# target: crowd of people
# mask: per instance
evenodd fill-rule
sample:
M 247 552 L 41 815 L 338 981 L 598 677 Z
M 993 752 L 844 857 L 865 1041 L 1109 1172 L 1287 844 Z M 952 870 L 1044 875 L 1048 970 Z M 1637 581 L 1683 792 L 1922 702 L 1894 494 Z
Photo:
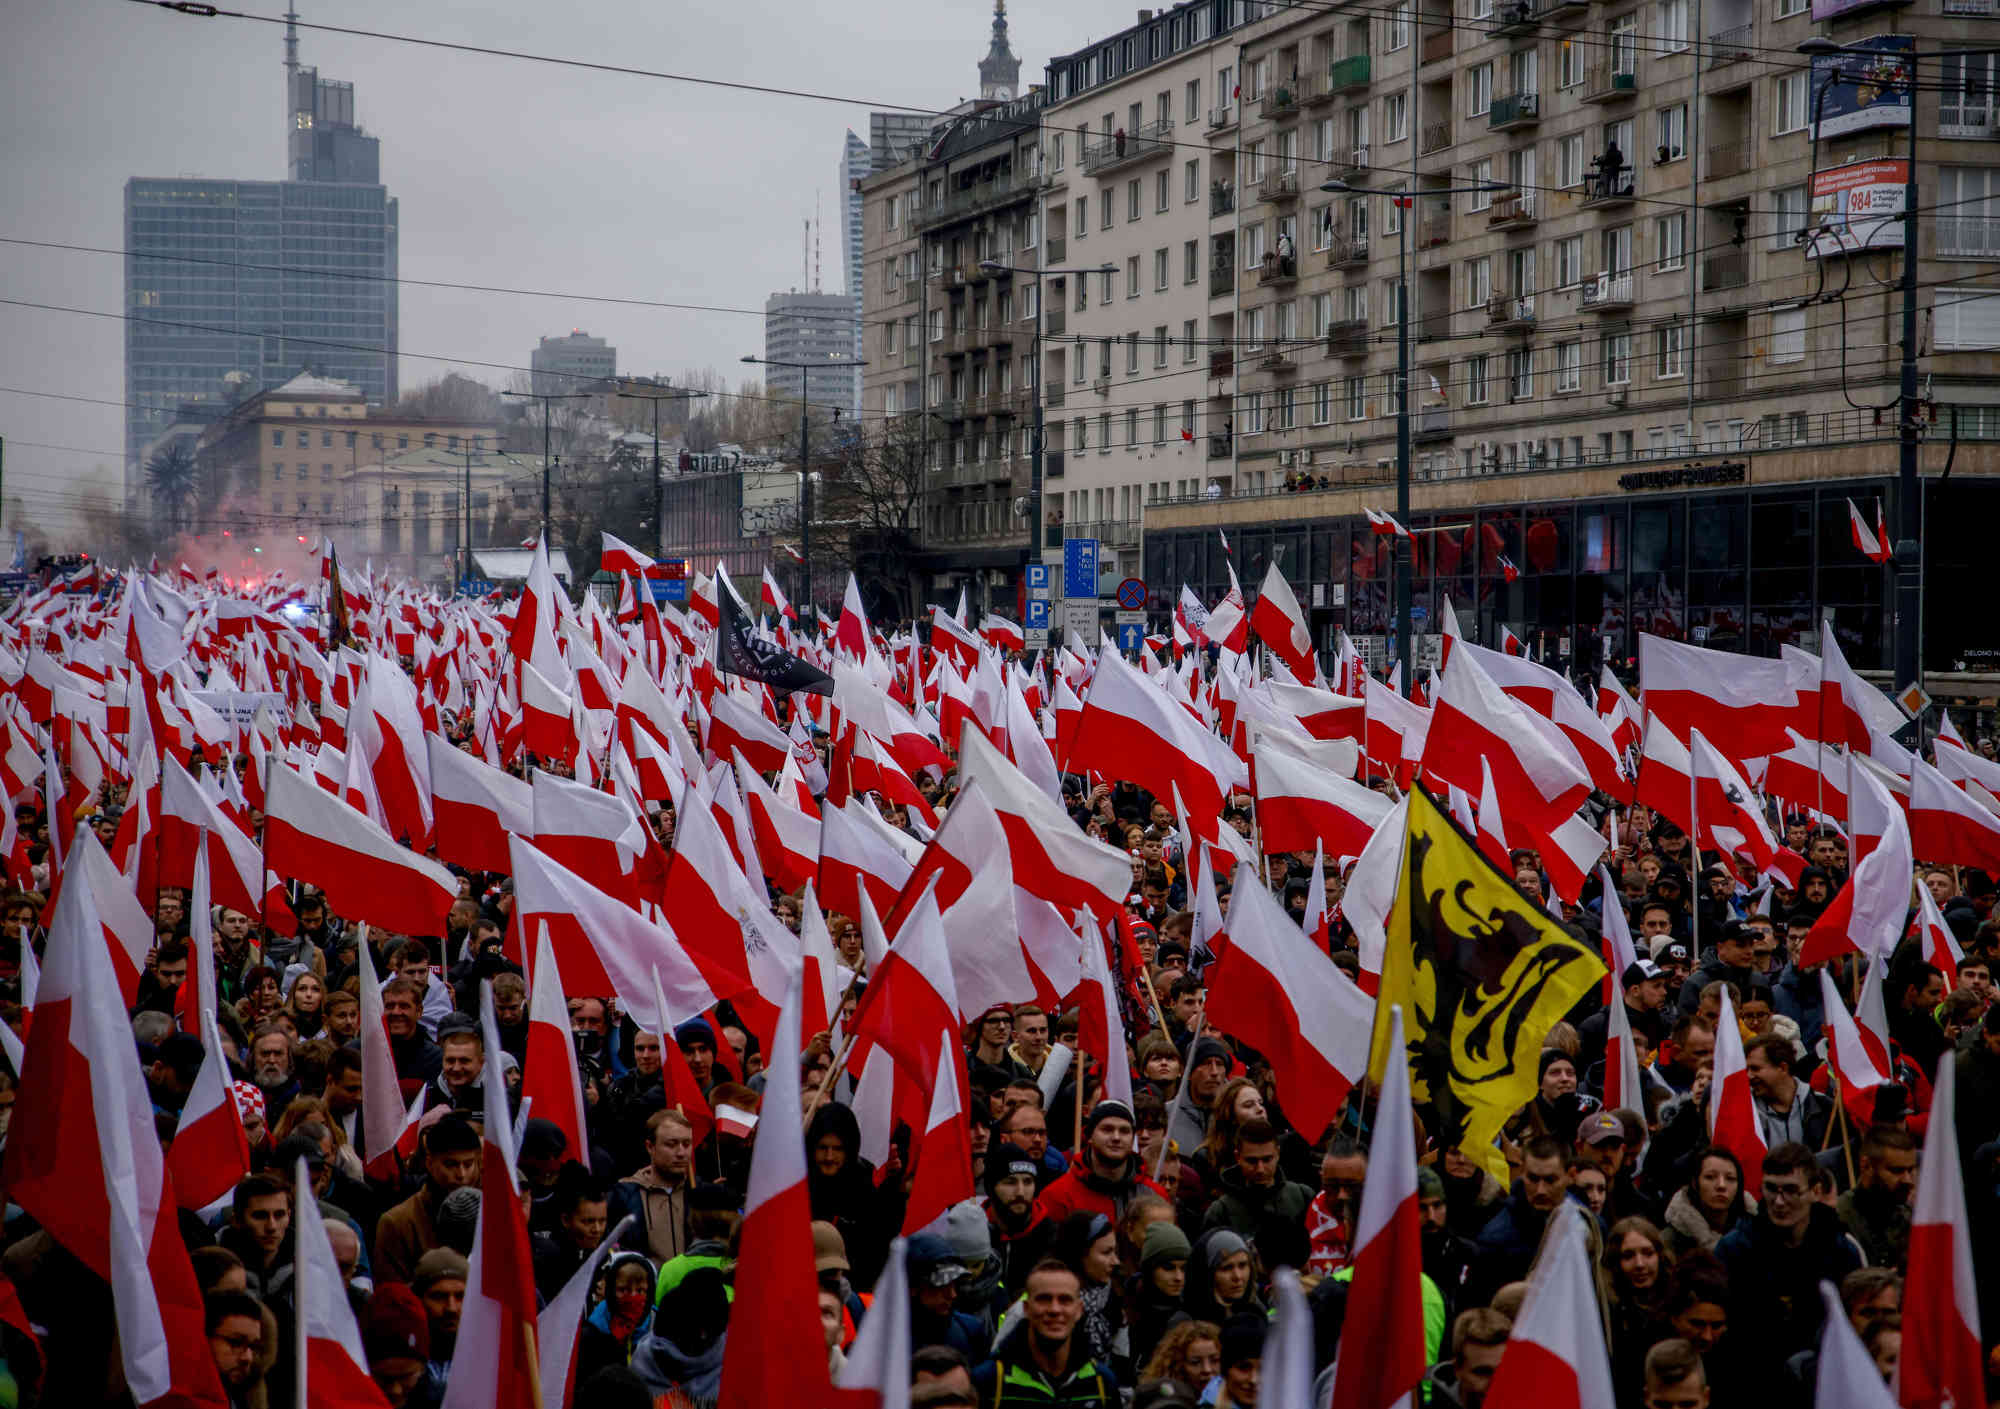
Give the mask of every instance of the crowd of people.
M 879 1164 L 865 1157 L 839 1021 L 795 1051 L 765 1051 L 730 1002 L 662 1034 L 644 1029 L 612 993 L 571 991 L 566 1006 L 588 1124 L 582 1149 L 538 1109 L 519 1123 L 517 1157 L 543 1308 L 595 1259 L 573 1353 L 574 1409 L 717 1403 L 731 1328 L 769 1308 L 735 1273 L 753 1149 L 763 1130 L 803 1122 L 822 1347 L 835 1375 L 889 1284 L 909 1300 L 911 1404 L 933 1409 L 1028 1405 L 1302 1409 L 1259 1395 L 1277 1269 L 1295 1268 L 1306 1290 L 1322 1392 L 1328 1383 L 1354 1301 L 1359 1208 L 1379 1133 L 1414 1120 L 1428 1406 L 1480 1409 L 1556 1213 L 1571 1204 L 1584 1213 L 1619 1409 L 1810 1405 L 1827 1282 L 1886 1383 L 1896 1377 L 1918 1162 L 1940 1063 L 1956 1065 L 1956 1128 L 1976 1247 L 2000 1236 L 2000 1007 L 1992 999 L 2000 929 L 1993 878 L 1946 865 L 1917 871 L 1964 954 L 1949 977 L 1907 945 L 1879 974 L 1891 1038 L 1888 1079 L 1862 1100 L 1830 1086 L 1822 987 L 1800 948 L 1848 877 L 1847 839 L 1803 815 L 1774 819 L 1808 865 L 1795 888 L 1760 881 L 1638 804 L 1593 797 L 1611 891 L 1592 880 L 1559 923 L 1595 950 L 1610 907 L 1628 919 L 1638 955 L 1606 988 L 1636 1046 L 1643 1100 L 1603 1103 L 1613 1012 L 1596 988 L 1543 1038 L 1536 1089 L 1499 1137 L 1508 1179 L 1434 1140 L 1429 1110 L 1385 1110 L 1364 1080 L 1325 1129 L 1294 1124 L 1259 1034 L 1210 1024 L 1191 866 L 1173 803 L 1125 780 L 1064 776 L 1070 823 L 1130 854 L 1131 896 L 1103 932 L 1128 1041 L 1132 1098 L 1109 1097 L 1097 1064 L 1076 1057 L 1086 1016 L 1075 1004 L 1009 1003 L 967 1016 L 965 1127 L 978 1193 L 906 1237 L 908 1124 Z M 253 1165 L 220 1204 L 179 1217 L 204 1301 L 207 1342 L 231 1405 L 294 1409 L 295 1238 L 300 1161 L 338 1261 L 371 1377 L 391 1409 L 442 1405 L 456 1364 L 487 1352 L 458 1338 L 480 1205 L 484 1082 L 497 1070 L 516 1092 L 530 1058 L 529 984 L 509 942 L 515 895 L 508 875 L 455 869 L 460 893 L 430 933 L 397 934 L 332 913 L 312 877 L 286 877 L 285 904 L 257 917 L 217 905 L 203 927 L 176 885 L 142 896 L 156 929 L 129 1019 L 162 1144 L 170 1146 L 205 1052 L 181 1020 L 199 971 L 190 932 L 212 934 L 215 1012 Z M 92 1406 L 124 1402 L 111 1289 L 11 1204 L 4 1233 L 0 1406 Z M 25 978 L 46 940 L 49 817 L 39 794 L 15 806 L 25 863 L 0 907 L 0 1015 L 20 1025 Z M 364 946 L 403 1099 L 421 1112 L 415 1145 L 388 1169 L 362 1163 Z M 1328 961 L 1361 976 L 1339 866 L 1281 853 L 1264 858 L 1265 885 L 1301 923 L 1322 912 Z M 1765 1151 L 1757 1171 L 1711 1139 L 1712 1064 L 1722 1022 L 1736 1024 Z M 861 916 L 827 912 L 847 1019 L 873 976 Z M 769 1064 L 797 1062 L 806 1111 L 760 1109 Z M 107 779 L 77 811 L 109 845 L 128 799 Z M 1555 903 L 1539 852 L 1515 850 L 1511 879 L 1537 905 Z M 0 1067 L 0 1119 L 50 1093 Z M 958 777 L 942 769 L 916 777 L 923 805 L 945 811 Z M 812 892 L 771 885 L 772 910 L 796 931 Z M 887 801 L 886 823 L 917 839 L 916 802 Z M 671 853 L 678 817 L 665 801 L 646 820 Z M 1979 1287 L 1992 1326 L 2000 1258 L 1985 1257 Z M 1250 836 L 1252 799 L 1230 795 L 1223 819 Z M 488 990 L 502 1050 L 492 1062 L 478 1014 Z M 1860 959 L 1831 963 L 1839 994 L 1859 991 Z

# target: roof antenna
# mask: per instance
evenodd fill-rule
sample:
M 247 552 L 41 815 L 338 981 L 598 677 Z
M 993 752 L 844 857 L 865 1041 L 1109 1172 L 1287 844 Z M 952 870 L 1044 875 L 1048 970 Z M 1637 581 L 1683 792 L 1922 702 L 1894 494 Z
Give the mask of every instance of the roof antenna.
M 822 292 L 820 265 L 820 238 L 821 232 L 820 209 L 820 193 L 816 188 L 815 197 L 815 212 L 813 220 L 812 275 L 811 291 L 816 294 Z
M 289 7 L 286 13 L 285 64 L 289 77 L 296 74 L 299 67 L 298 56 L 297 14 L 294 8 Z

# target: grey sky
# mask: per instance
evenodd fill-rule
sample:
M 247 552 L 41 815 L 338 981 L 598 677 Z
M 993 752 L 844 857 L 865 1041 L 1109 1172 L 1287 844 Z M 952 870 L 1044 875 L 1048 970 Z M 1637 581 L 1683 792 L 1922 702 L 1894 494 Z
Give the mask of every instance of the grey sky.
M 402 274 L 415 278 L 760 309 L 768 292 L 802 282 L 802 221 L 820 195 L 822 285 L 839 288 L 842 256 L 837 167 L 846 126 L 865 134 L 868 106 L 945 107 L 974 94 L 990 28 L 990 0 L 849 0 L 844 4 L 743 0 L 714 5 L 643 5 L 630 0 L 435 0 L 416 6 L 385 0 L 305 1 L 301 19 L 856 97 L 851 107 L 306 32 L 300 60 L 355 85 L 358 120 L 382 141 L 383 181 L 400 201 Z M 277 180 L 284 174 L 283 28 L 239 20 L 188 18 L 121 0 L 0 0 L 0 189 L 8 192 L 0 236 L 118 249 L 124 180 L 135 175 Z M 522 367 L 537 337 L 581 327 L 615 342 L 622 370 L 644 374 L 712 364 L 734 377 L 740 355 L 762 351 L 761 314 L 697 313 L 404 287 L 400 336 L 406 352 Z M 52 531 L 67 517 L 74 546 L 88 546 L 87 528 L 73 519 L 93 485 L 116 490 L 122 431 L 117 407 L 0 392 L 6 495 Z M 0 304 L 0 387 L 119 401 L 123 395 L 121 323 Z M 121 303 L 120 258 L 0 244 L 0 297 L 116 313 Z M 1008 17 L 1024 85 L 1041 80 L 1045 60 L 1134 21 L 1134 7 L 1109 0 L 1015 0 Z M 428 381 L 454 364 L 405 356 L 403 385 Z M 246 12 L 281 15 L 284 0 L 248 0 Z M 463 368 L 497 385 L 508 371 Z

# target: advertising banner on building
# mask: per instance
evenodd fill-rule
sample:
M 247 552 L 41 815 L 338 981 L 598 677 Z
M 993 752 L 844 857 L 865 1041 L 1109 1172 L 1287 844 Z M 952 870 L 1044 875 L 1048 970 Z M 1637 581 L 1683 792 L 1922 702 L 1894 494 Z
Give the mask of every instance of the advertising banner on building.
M 1816 110 L 1818 119 L 1817 137 L 1837 137 L 1871 129 L 1907 127 L 1911 123 L 1910 55 L 1914 50 L 1913 35 L 1877 35 L 1854 42 L 1856 52 L 1813 56 L 1808 93 L 1809 117 Z
M 1903 211 L 1909 163 L 1904 158 L 1857 162 L 1816 172 L 1812 178 L 1806 248 L 1807 257 L 1837 257 L 1873 250 L 1902 248 L 1903 242 Z

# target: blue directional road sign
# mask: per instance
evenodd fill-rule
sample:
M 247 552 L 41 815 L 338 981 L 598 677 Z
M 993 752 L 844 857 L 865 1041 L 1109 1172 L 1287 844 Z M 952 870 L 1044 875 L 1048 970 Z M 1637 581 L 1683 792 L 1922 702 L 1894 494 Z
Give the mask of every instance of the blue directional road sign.
M 1025 628 L 1031 630 L 1046 630 L 1050 623 L 1050 599 L 1045 598 L 1029 598 L 1026 604 L 1026 613 Z
M 1118 650 L 1123 654 L 1129 655 L 1141 649 L 1144 643 L 1144 625 L 1136 623 L 1119 623 L 1116 627 Z
M 473 577 L 462 577 L 458 584 L 458 595 L 465 597 L 483 597 L 494 591 L 494 583 L 489 579 Z
M 1064 541 L 1064 596 L 1069 599 L 1095 599 L 1098 591 L 1098 540 L 1075 538 Z

